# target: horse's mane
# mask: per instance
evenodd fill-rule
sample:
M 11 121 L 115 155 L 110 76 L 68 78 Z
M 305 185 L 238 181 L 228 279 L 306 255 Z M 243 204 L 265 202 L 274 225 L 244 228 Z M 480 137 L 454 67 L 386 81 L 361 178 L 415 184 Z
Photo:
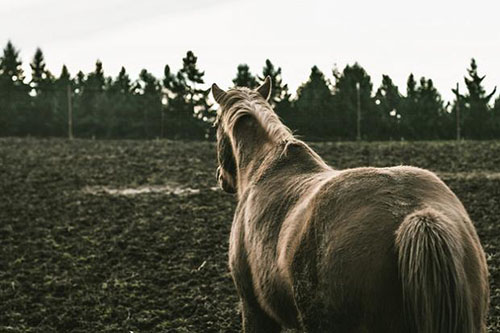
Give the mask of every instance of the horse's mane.
M 216 124 L 221 124 L 227 133 L 233 133 L 235 126 L 239 119 L 246 116 L 252 116 L 264 130 L 268 137 L 275 142 L 284 142 L 293 141 L 294 137 L 290 129 L 285 126 L 271 107 L 258 92 L 242 87 L 238 87 L 227 92 L 220 101 L 223 110 L 217 115 Z

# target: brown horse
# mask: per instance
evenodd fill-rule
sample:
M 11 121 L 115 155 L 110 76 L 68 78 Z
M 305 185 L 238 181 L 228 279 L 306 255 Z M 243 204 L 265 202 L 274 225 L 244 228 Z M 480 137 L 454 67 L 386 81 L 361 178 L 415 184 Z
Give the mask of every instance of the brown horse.
M 281 122 L 267 101 L 272 83 L 269 78 L 258 89 L 236 88 L 225 92 L 213 84 L 213 97 L 221 105 L 217 118 L 218 180 L 225 191 L 237 194 L 238 200 L 230 238 L 229 262 L 232 275 L 241 301 L 244 332 L 278 332 L 283 328 L 293 328 L 313 332 L 364 332 L 465 333 L 486 332 L 486 319 L 489 297 L 488 272 L 484 254 L 474 227 L 460 201 L 444 183 L 432 172 L 410 166 L 333 170 L 305 143 L 295 138 Z

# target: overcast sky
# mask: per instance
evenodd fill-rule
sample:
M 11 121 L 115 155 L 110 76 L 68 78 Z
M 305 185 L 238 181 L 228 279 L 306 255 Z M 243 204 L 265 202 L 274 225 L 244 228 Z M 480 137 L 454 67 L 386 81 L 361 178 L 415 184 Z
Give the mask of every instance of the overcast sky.
M 0 45 L 2 49 L 9 39 L 21 50 L 25 71 L 29 72 L 28 64 L 38 46 L 44 51 L 49 69 L 58 76 L 63 63 L 67 65 L 73 76 L 80 69 L 87 73 L 93 70 L 96 59 L 102 60 L 106 74 L 115 76 L 124 65 L 134 79 L 143 67 L 161 78 L 165 64 L 177 71 L 187 50 L 192 50 L 198 57 L 199 67 L 205 71 L 206 88 L 214 81 L 222 87 L 230 87 L 239 63 L 247 63 L 253 73 L 260 73 L 266 58 L 282 68 L 284 81 L 294 90 L 306 80 L 313 65 L 317 66 L 332 80 L 332 69 L 335 64 L 341 69 L 347 64 L 358 62 L 368 71 L 376 88 L 380 83 L 382 74 L 389 74 L 404 93 L 406 89 L 406 79 L 410 73 L 431 78 L 446 99 L 452 99 L 451 89 L 459 81 L 464 89 L 463 79 L 471 57 L 476 57 L 480 73 L 486 74 L 485 85 L 489 90 L 500 83 L 500 1 L 423 0 L 415 1 L 393 0 L 365 1 L 219 0 L 87 0 L 83 1 L 39 0 L 0 0 Z

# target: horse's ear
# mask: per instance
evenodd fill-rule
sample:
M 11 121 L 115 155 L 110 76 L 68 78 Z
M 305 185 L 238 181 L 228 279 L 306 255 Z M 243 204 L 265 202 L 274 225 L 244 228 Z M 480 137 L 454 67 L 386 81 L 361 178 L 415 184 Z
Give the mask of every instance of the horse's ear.
M 226 92 L 221 89 L 214 83 L 212 86 L 212 93 L 214 98 L 216 102 L 220 104 L 221 99 L 225 96 Z
M 256 89 L 256 90 L 265 100 L 269 100 L 271 93 L 271 89 L 272 81 L 270 76 L 268 75 L 265 79 L 263 84 Z

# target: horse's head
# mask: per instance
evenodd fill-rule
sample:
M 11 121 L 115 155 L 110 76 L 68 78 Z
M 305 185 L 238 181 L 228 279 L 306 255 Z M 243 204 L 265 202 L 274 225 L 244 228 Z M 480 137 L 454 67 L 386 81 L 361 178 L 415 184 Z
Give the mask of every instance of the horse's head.
M 271 88 L 271 78 L 268 76 L 260 87 L 254 90 L 246 88 L 240 87 L 224 91 L 215 84 L 212 85 L 212 93 L 215 100 L 220 106 L 217 115 L 215 125 L 217 128 L 217 155 L 218 159 L 217 178 L 219 183 L 223 190 L 229 193 L 236 193 L 238 187 L 237 182 L 237 157 L 235 153 L 236 146 L 235 139 L 235 129 L 241 125 L 255 119 L 251 113 L 255 111 L 255 105 L 259 105 L 272 111 L 270 106 L 267 102 L 270 96 Z

